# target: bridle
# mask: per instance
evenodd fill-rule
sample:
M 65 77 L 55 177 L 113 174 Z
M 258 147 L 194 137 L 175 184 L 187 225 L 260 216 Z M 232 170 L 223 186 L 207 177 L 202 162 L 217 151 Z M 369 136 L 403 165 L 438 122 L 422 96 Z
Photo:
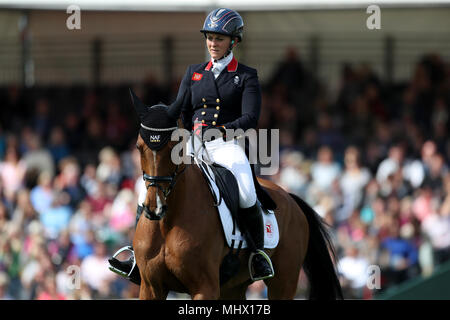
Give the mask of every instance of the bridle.
M 167 198 L 171 192 L 174 188 L 177 181 L 177 177 L 183 173 L 186 168 L 186 164 L 179 172 L 180 165 L 177 164 L 173 173 L 169 176 L 151 176 L 143 171 L 143 180 L 150 183 L 146 186 L 147 192 L 150 187 L 155 187 L 161 191 L 164 197 L 164 200 L 167 204 Z M 160 220 L 164 217 L 167 210 L 167 205 L 163 205 L 161 209 L 160 215 L 153 211 L 147 206 L 143 204 L 144 213 L 147 218 L 151 220 Z M 146 130 L 160 132 L 173 131 L 179 128 L 178 127 L 164 128 L 151 128 L 141 124 L 141 127 Z M 159 183 L 166 183 L 169 182 L 169 186 L 167 188 L 163 188 Z

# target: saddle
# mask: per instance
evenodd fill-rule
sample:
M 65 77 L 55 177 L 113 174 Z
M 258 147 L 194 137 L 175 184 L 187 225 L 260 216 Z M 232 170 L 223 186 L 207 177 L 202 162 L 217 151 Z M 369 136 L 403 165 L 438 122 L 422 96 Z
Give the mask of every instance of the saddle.
M 241 225 L 239 214 L 240 207 L 239 204 L 239 193 L 238 184 L 232 172 L 226 168 L 218 164 L 207 164 L 203 161 L 196 164 L 200 169 L 214 199 L 214 206 L 216 206 L 221 220 L 226 242 L 231 249 L 236 248 L 246 248 L 247 244 L 241 230 Z M 252 171 L 257 197 L 257 204 L 262 213 L 265 229 L 265 235 L 264 248 L 276 248 L 279 239 L 278 226 L 274 212 L 277 206 L 266 190 L 264 190 L 257 180 L 252 167 Z
M 215 181 L 221 196 L 230 210 L 233 217 L 237 219 L 237 213 L 239 209 L 239 202 L 238 185 L 236 179 L 231 171 L 220 165 L 215 163 L 210 166 L 214 174 Z M 256 190 L 257 200 L 262 209 L 269 210 L 274 210 L 278 207 L 267 191 L 262 187 L 257 179 L 253 165 L 251 165 L 252 174 L 254 185 Z M 204 174 L 206 173 L 202 170 Z
M 239 225 L 239 218 L 238 214 L 239 208 L 239 201 L 238 184 L 232 172 L 226 168 L 216 163 L 214 163 L 209 166 L 214 175 L 216 185 L 219 191 L 219 199 L 217 199 L 217 195 L 213 192 L 212 193 L 216 204 L 223 200 L 230 211 L 232 217 Z M 268 210 L 273 211 L 277 208 L 276 204 L 267 191 L 260 185 L 255 173 L 253 165 L 251 165 L 253 180 L 255 186 L 258 204 L 263 211 L 267 211 Z M 202 173 L 212 191 L 211 181 L 207 178 L 207 169 L 203 163 Z
M 274 210 L 278 207 L 277 206 L 275 202 L 271 197 L 269 193 L 262 187 L 257 179 L 254 166 L 255 165 L 251 164 L 251 168 L 253 180 L 255 186 L 257 197 L 257 198 L 260 202 L 262 207 L 268 210 Z
M 238 184 L 232 172 L 218 164 L 213 164 L 209 165 L 203 162 L 197 163 L 208 185 L 218 211 L 222 225 L 226 242 L 230 250 L 223 260 L 220 269 L 220 283 L 222 284 L 226 282 L 238 272 L 240 264 L 239 253 L 241 249 L 247 247 L 247 243 L 241 231 L 242 230 L 239 214 L 239 193 Z M 260 185 L 252 168 L 252 173 L 257 195 L 257 204 L 262 213 L 264 224 L 264 247 L 268 249 L 274 248 L 278 245 L 279 235 L 278 224 L 273 210 L 276 208 L 276 204 L 267 192 Z

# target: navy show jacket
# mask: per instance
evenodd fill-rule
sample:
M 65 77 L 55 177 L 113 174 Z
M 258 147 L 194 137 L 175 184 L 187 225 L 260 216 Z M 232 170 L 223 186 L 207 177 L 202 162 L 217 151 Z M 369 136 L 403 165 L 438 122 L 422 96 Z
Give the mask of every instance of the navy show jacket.
M 219 126 L 223 126 L 228 129 L 243 129 L 244 131 L 250 128 L 256 128 L 260 114 L 261 106 L 261 91 L 256 70 L 240 63 L 233 57 L 232 61 L 225 67 L 216 79 L 211 69 L 212 62 L 190 65 L 187 70 L 181 82 L 178 93 L 177 100 L 182 99 L 176 114 L 180 112 L 183 123 L 185 129 L 191 130 L 196 120 L 201 122 L 203 129 L 207 129 Z

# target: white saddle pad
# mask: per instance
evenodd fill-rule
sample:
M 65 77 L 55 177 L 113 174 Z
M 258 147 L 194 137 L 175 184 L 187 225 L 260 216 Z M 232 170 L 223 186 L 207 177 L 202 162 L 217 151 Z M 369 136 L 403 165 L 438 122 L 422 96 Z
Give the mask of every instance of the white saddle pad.
M 218 208 L 219 213 L 223 228 L 224 233 L 227 243 L 230 248 L 232 247 L 232 240 L 235 240 L 233 247 L 237 248 L 241 240 L 243 242 L 241 247 L 246 249 L 247 244 L 237 225 L 233 235 L 233 221 L 231 213 L 224 200 L 222 199 Z M 264 230 L 264 248 L 271 249 L 277 246 L 279 239 L 279 231 L 277 221 L 273 210 L 263 210 Z M 220 199 L 218 187 L 215 182 L 215 178 L 214 174 L 210 168 L 206 166 L 208 170 L 206 174 L 210 182 L 217 199 Z M 200 170 L 203 170 L 202 166 L 199 166 Z

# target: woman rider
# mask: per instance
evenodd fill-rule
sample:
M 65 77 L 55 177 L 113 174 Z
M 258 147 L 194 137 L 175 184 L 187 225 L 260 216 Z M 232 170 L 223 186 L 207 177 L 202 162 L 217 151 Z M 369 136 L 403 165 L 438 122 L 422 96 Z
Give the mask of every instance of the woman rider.
M 234 10 L 220 8 L 212 11 L 207 17 L 200 31 L 205 35 L 207 48 L 211 58 L 209 62 L 189 66 L 179 88 L 177 99 L 177 110 L 172 111 L 175 118 L 181 114 L 184 128 L 194 128 L 197 135 L 200 127 L 202 131 L 212 128 L 217 128 L 223 132 L 227 129 L 255 129 L 259 118 L 261 105 L 261 93 L 256 70 L 237 62 L 231 50 L 242 40 L 243 28 L 243 21 L 240 15 Z M 264 231 L 262 215 L 256 203 L 256 193 L 250 165 L 244 150 L 233 140 L 225 141 L 221 138 L 205 143 L 206 151 L 213 161 L 231 170 L 236 178 L 239 188 L 240 219 L 243 225 L 249 249 L 253 251 L 250 256 L 252 269 L 252 280 L 258 280 L 273 277 L 274 271 L 270 259 L 263 251 L 264 243 Z M 139 273 L 132 257 L 129 261 L 122 262 L 114 258 L 109 260 L 113 271 L 122 271 L 121 275 L 127 275 L 132 282 L 140 282 Z M 138 219 L 142 210 L 142 206 L 138 206 Z M 140 195 L 140 200 L 146 198 Z M 146 193 L 145 187 L 142 193 Z

